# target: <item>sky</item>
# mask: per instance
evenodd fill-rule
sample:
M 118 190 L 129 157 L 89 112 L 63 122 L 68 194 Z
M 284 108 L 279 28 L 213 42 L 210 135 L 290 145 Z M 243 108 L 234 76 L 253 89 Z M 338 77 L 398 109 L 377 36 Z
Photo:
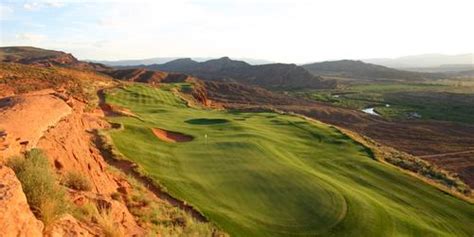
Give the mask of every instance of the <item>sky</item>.
M 59 1 L 53 0 L 30 1 L 18 0 L 0 0 L 0 46 L 13 46 L 26 45 L 69 52 L 81 59 L 110 60 L 162 57 L 220 57 L 264 59 L 277 62 L 300 63 L 340 59 L 387 58 L 428 53 L 461 54 L 474 52 L 474 0 L 314 0 L 177 0 L 173 1 L 149 0 Z

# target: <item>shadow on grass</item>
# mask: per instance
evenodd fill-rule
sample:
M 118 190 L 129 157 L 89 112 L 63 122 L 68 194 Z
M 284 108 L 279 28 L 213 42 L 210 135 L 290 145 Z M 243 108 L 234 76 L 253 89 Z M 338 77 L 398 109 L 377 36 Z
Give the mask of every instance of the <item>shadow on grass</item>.
M 220 124 L 227 123 L 230 121 L 226 119 L 215 119 L 203 118 L 199 118 L 197 119 L 190 119 L 185 121 L 186 123 L 196 125 L 207 125 Z

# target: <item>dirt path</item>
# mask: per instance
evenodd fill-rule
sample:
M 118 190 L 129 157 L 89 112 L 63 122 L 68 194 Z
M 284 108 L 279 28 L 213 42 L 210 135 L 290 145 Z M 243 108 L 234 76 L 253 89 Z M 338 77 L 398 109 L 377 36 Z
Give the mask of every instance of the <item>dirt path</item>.
M 444 153 L 439 154 L 427 155 L 418 156 L 418 157 L 423 158 L 431 158 L 442 157 L 450 155 L 459 155 L 463 154 L 474 153 L 474 148 L 473 150 L 469 150 L 456 152 Z

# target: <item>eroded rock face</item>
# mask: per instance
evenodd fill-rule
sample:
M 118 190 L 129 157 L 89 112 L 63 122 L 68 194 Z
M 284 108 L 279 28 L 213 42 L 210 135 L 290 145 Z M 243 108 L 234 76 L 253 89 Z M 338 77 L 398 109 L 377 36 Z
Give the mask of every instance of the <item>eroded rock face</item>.
M 43 226 L 42 222 L 36 219 L 30 209 L 20 183 L 12 169 L 5 166 L 0 166 L 0 232 L 1 232 L 0 236 L 6 236 L 29 237 L 42 236 Z
M 71 97 L 63 96 L 52 90 L 45 90 L 37 92 L 15 96 L 10 99 L 0 100 L 0 159 L 0 164 L 12 155 L 19 155 L 22 151 L 34 148 L 42 149 L 59 175 L 63 175 L 72 171 L 80 173 L 92 183 L 92 189 L 88 192 L 80 192 L 79 198 L 73 196 L 72 201 L 78 206 L 84 205 L 81 200 L 87 203 L 93 203 L 97 206 L 105 206 L 110 220 L 118 231 L 126 236 L 143 236 L 144 231 L 137 223 L 124 204 L 109 197 L 120 189 L 126 191 L 127 182 L 107 170 L 107 165 L 101 152 L 95 145 L 96 130 L 111 126 L 102 118 L 105 114 L 94 112 L 84 112 L 87 104 Z M 28 205 L 20 184 L 12 170 L 6 167 L 1 167 L 0 172 L 0 237 L 7 236 L 43 236 L 43 231 L 46 236 L 104 236 L 103 228 L 92 220 L 86 221 L 80 221 L 67 214 L 45 229 L 42 223 L 35 218 Z
M 54 167 L 59 173 L 65 174 L 72 171 L 81 173 L 90 180 L 93 187 L 92 191 L 101 194 L 110 194 L 116 191 L 118 186 L 115 179 L 110 173 L 106 171 L 107 164 L 102 157 L 100 151 L 93 145 L 93 130 L 108 127 L 107 123 L 94 114 L 82 112 L 85 105 L 81 102 L 74 100 L 73 113 L 61 120 L 55 127 L 48 130 L 39 141 L 37 147 L 44 150 Z
M 30 93 L 8 98 L 2 98 L 0 101 L 0 129 L 2 132 L 0 143 L 1 141 L 0 158 L 7 158 L 16 155 L 25 150 L 34 148 L 45 131 L 54 126 L 64 117 L 71 113 L 72 109 L 67 104 L 64 100 L 54 95 L 54 90 L 42 90 L 32 93 Z
M 97 227 L 91 226 L 84 223 L 80 222 L 72 216 L 68 214 L 62 217 L 50 226 L 44 235 L 46 237 L 80 237 L 101 236 L 101 231 Z
M 139 236 L 143 235 L 143 229 L 140 228 L 124 204 L 111 199 L 110 195 L 118 191 L 120 187 L 126 186 L 126 181 L 114 175 L 106 169 L 108 165 L 105 161 L 100 151 L 94 144 L 94 130 L 111 126 L 101 118 L 102 114 L 84 112 L 85 103 L 77 101 L 73 101 L 73 112 L 61 120 L 54 128 L 50 128 L 43 136 L 38 143 L 38 148 L 42 149 L 46 154 L 51 163 L 60 174 L 65 174 L 72 171 L 81 173 L 85 177 L 90 180 L 92 187 L 91 192 L 83 192 L 70 190 L 71 200 L 75 205 L 80 206 L 91 203 L 97 206 L 105 206 L 110 213 L 110 218 L 118 230 L 126 236 Z M 58 223 L 54 232 L 50 232 L 51 236 L 62 236 L 57 233 L 68 233 L 64 236 L 88 236 L 86 230 L 88 230 L 89 234 L 94 233 L 91 229 L 86 229 L 87 225 L 82 224 L 70 218 Z M 79 235 L 71 235 L 67 232 L 68 226 L 74 227 Z

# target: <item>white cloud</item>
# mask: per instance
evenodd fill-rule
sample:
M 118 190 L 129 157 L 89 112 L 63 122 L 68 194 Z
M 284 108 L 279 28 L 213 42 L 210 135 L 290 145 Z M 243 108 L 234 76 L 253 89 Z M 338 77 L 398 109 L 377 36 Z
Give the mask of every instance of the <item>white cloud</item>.
M 8 6 L 2 5 L 0 3 L 0 20 L 4 20 L 9 19 L 9 18 L 13 13 L 14 12 L 12 8 Z
M 27 43 L 38 43 L 47 39 L 47 37 L 46 36 L 41 34 L 25 33 L 21 33 L 16 35 L 16 39 L 20 41 L 20 42 Z
M 266 0 L 244 1 L 161 1 L 117 2 L 100 12 L 101 19 L 97 21 L 98 31 L 103 31 L 115 36 L 110 44 L 104 46 L 101 51 L 92 51 L 103 57 L 128 57 L 181 56 L 206 56 L 217 57 L 221 56 L 266 58 L 276 61 L 301 63 L 328 59 L 378 57 L 392 57 L 430 52 L 453 53 L 462 53 L 473 49 L 474 31 L 465 30 L 470 27 L 474 5 L 473 0 L 439 1 L 432 2 L 418 1 L 402 0 L 381 2 L 376 0 L 290 1 L 272 1 Z
M 23 8 L 30 11 L 37 10 L 41 8 L 41 5 L 37 2 L 30 2 L 23 4 Z
M 69 49 L 79 57 L 112 59 L 166 56 L 189 56 L 220 57 L 218 56 L 265 58 L 273 61 L 301 63 L 322 60 L 348 58 L 395 57 L 405 55 L 436 52 L 450 54 L 474 52 L 474 31 L 470 30 L 474 5 L 472 0 L 431 1 L 393 0 L 384 1 L 372 0 L 335 0 L 329 1 L 289 0 L 147 0 L 66 0 L 60 1 L 36 0 L 40 7 L 59 7 L 68 4 L 67 8 L 55 9 L 61 20 L 51 21 L 38 17 L 39 21 L 34 23 L 43 24 L 49 26 L 42 29 L 20 29 L 10 33 L 14 36 L 18 32 L 40 32 L 51 37 L 45 41 L 43 37 L 42 45 L 59 48 Z M 25 0 L 34 9 L 33 0 Z M 80 42 L 84 44 L 68 44 L 68 42 Z M 24 21 L 32 21 L 28 15 Z
M 30 11 L 41 10 L 39 9 L 51 7 L 54 8 L 60 8 L 66 5 L 65 4 L 65 3 L 61 1 L 49 0 L 45 0 L 47 1 L 39 1 L 31 2 L 27 2 L 23 4 L 23 8 Z
M 118 28 L 124 25 L 124 23 L 117 19 L 109 18 L 108 18 L 102 17 L 104 18 L 100 18 L 97 22 L 98 25 L 102 27 L 113 28 Z
M 50 7 L 59 8 L 64 7 L 65 5 L 65 3 L 61 1 L 46 1 L 45 4 L 46 5 Z

